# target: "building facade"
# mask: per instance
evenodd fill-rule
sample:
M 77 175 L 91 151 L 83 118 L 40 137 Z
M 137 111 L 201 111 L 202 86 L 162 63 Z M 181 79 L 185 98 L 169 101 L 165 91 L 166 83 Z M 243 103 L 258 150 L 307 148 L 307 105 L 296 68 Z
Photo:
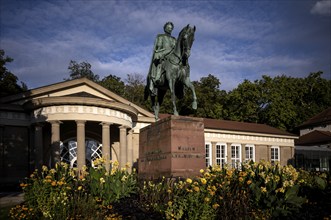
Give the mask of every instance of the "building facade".
M 260 160 L 268 161 L 272 163 L 279 163 L 282 165 L 286 165 L 290 163 L 294 156 L 294 141 L 297 137 L 294 135 L 289 133 L 269 126 L 264 124 L 260 124 L 210 119 L 204 119 L 206 150 L 206 165 L 218 165 L 222 166 L 227 165 L 234 167 L 240 166 L 241 163 L 251 161 L 262 161 Z
M 329 108 L 307 120 L 299 126 L 300 132 L 300 137 L 295 142 L 295 166 L 306 170 L 325 171 L 331 171 L 331 106 Z
M 139 157 L 139 130 L 155 121 L 153 114 L 121 97 L 86 78 L 82 78 L 50 85 L 30 90 L 23 93 L 2 97 L 0 99 L 0 184 L 16 183 L 21 179 L 29 175 L 35 168 L 39 168 L 43 165 L 51 166 L 60 161 L 68 163 L 72 166 L 80 168 L 85 165 L 93 166 L 93 160 L 102 157 L 118 161 L 123 168 L 127 162 L 134 166 Z M 206 166 L 215 165 L 230 164 L 235 167 L 242 162 L 249 160 L 258 161 L 263 160 L 280 163 L 285 166 L 294 155 L 294 140 L 298 137 L 266 125 L 208 119 L 204 119 L 204 123 L 206 155 Z

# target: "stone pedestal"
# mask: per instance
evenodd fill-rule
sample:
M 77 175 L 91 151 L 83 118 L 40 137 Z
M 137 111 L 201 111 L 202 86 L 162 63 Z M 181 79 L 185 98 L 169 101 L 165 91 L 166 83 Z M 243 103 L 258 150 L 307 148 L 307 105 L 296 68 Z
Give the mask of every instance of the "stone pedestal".
M 161 177 L 193 177 L 199 174 L 200 169 L 205 169 L 204 128 L 203 120 L 204 119 L 180 116 L 170 116 L 140 130 L 139 145 L 139 157 L 138 170 L 140 177 L 153 179 Z

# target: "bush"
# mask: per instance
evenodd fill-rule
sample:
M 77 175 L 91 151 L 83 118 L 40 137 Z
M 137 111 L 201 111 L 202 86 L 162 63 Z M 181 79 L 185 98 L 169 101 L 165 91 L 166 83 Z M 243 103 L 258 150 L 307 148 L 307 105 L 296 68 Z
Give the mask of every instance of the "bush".
M 12 219 L 119 219 L 123 218 L 156 219 L 164 218 L 169 219 L 275 219 L 283 218 L 290 219 L 314 218 L 319 219 L 331 216 L 329 207 L 331 203 L 331 182 L 330 175 L 326 173 L 313 173 L 295 169 L 291 166 L 272 165 L 264 161 L 257 163 L 251 162 L 241 165 L 240 169 L 214 167 L 200 171 L 200 175 L 193 178 L 182 179 L 178 178 L 164 178 L 153 181 L 139 181 L 135 172 L 129 173 L 126 168 L 119 169 L 117 162 L 111 163 L 111 168 L 108 172 L 104 165 L 104 160 L 100 159 L 93 162 L 96 168 L 83 168 L 80 173 L 74 168 L 68 168 L 68 164 L 58 163 L 54 169 L 49 169 L 44 165 L 41 171 L 36 170 L 21 185 L 25 194 L 25 202 L 13 208 L 10 213 Z
M 41 171 L 35 170 L 25 182 L 20 184 L 24 192 L 24 204 L 20 206 L 14 207 L 11 211 L 11 218 L 16 219 L 68 219 L 72 218 L 77 219 L 103 219 L 108 215 L 114 215 L 111 204 L 117 202 L 121 199 L 135 193 L 136 191 L 136 179 L 135 174 L 130 174 L 124 169 L 118 169 L 118 162 L 114 162 L 112 170 L 107 172 L 103 165 L 102 160 L 98 160 L 96 168 L 89 168 L 89 170 L 85 167 L 79 172 L 74 168 L 69 168 L 67 163 L 56 164 L 55 169 L 49 169 L 44 165 Z
M 325 178 L 315 176 L 312 178 L 316 181 L 312 183 L 305 181 L 301 174 L 291 166 L 281 166 L 278 164 L 273 165 L 263 161 L 259 163 L 250 162 L 242 165 L 240 169 L 212 167 L 211 169 L 201 170 L 201 175 L 193 179 L 189 178 L 185 180 L 164 178 L 160 181 L 153 181 L 145 182 L 141 188 L 140 197 L 143 204 L 150 210 L 161 212 L 168 219 L 201 219 L 205 218 L 212 219 L 264 219 L 295 218 L 307 200 L 304 195 L 299 192 L 302 187 L 317 186 L 319 190 L 323 190 L 327 182 Z

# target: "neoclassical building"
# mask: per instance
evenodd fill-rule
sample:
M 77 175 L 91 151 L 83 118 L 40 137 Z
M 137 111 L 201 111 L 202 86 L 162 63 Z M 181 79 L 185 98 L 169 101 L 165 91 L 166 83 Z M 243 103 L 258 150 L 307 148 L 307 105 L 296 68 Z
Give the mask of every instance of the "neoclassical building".
M 62 161 L 79 168 L 84 165 L 93 166 L 93 160 L 100 157 L 104 157 L 119 161 L 121 167 L 128 163 L 135 165 L 138 161 L 139 155 L 139 133 L 140 129 L 154 122 L 154 114 L 132 103 L 86 78 L 82 78 L 50 85 L 30 90 L 23 93 L 2 97 L 0 99 L 0 184 L 15 183 L 28 175 L 31 171 L 44 165 L 52 166 L 57 162 Z M 259 161 L 264 160 L 280 163 L 285 166 L 294 156 L 294 140 L 298 138 L 291 134 L 269 126 L 260 124 L 236 122 L 222 120 L 204 119 L 206 159 L 206 165 L 222 165 L 226 163 L 234 165 L 249 160 Z
M 128 162 L 133 164 L 138 157 L 139 129 L 155 121 L 153 114 L 128 101 L 99 85 L 85 78 L 45 86 L 18 94 L 0 98 L 0 122 L 1 163 L 0 168 L 1 182 L 11 182 L 27 175 L 31 170 L 44 164 L 50 166 L 61 160 L 79 168 L 85 165 L 91 165 L 92 160 L 102 156 L 116 160 L 123 166 Z

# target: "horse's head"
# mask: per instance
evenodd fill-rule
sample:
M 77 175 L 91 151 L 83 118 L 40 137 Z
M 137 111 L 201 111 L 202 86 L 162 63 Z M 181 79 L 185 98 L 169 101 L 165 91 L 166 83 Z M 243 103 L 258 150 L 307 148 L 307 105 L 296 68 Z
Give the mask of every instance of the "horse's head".
M 190 55 L 190 51 L 193 43 L 194 42 L 194 38 L 196 27 L 190 27 L 189 23 L 181 32 L 179 38 L 177 39 L 181 41 L 181 46 L 182 58 L 184 59 L 188 59 Z

